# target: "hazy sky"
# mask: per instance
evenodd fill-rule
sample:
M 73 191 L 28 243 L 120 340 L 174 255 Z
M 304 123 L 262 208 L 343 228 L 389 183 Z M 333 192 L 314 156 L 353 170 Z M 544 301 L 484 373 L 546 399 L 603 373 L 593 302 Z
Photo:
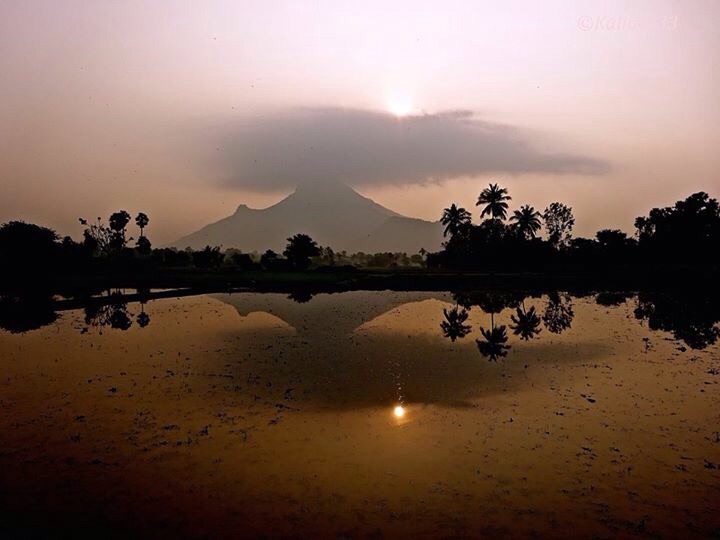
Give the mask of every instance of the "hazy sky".
M 574 206 L 578 234 L 591 234 L 602 226 L 630 229 L 635 216 L 700 189 L 720 197 L 720 1 L 533 2 L 428 2 L 116 1 L 0 0 L 0 221 L 19 218 L 52 226 L 62 233 L 79 234 L 78 215 L 90 218 L 121 208 L 151 215 L 150 237 L 159 245 L 231 213 L 240 202 L 262 207 L 279 199 L 295 181 L 347 181 L 382 204 L 407 215 L 437 219 L 443 207 L 455 201 L 472 210 L 478 193 L 491 179 L 509 187 L 515 204 L 529 203 L 539 208 L 556 199 Z

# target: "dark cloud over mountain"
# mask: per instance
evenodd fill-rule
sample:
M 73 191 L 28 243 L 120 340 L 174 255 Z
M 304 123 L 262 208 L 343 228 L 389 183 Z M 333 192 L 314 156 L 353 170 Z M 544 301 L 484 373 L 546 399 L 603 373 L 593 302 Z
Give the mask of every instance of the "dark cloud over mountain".
M 528 133 L 514 127 L 482 121 L 470 111 L 455 111 L 398 118 L 390 114 L 366 110 L 330 108 L 303 108 L 282 111 L 232 124 L 222 130 L 218 146 L 225 181 L 228 185 L 257 190 L 285 188 L 307 183 L 341 182 L 353 185 L 391 185 L 432 183 L 452 178 L 490 173 L 524 174 L 529 173 L 598 175 L 608 171 L 608 164 L 601 160 L 570 153 L 545 153 L 536 149 L 536 140 Z

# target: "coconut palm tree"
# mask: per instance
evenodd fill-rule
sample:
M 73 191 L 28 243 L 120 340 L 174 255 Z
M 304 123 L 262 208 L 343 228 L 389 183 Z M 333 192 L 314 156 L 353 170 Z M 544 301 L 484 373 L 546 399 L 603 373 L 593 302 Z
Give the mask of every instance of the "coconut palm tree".
M 521 307 L 516 308 L 516 315 L 511 315 L 512 324 L 510 326 L 514 334 L 518 336 L 523 340 L 527 341 L 533 338 L 541 332 L 541 320 L 533 305 L 530 310 L 526 312 L 524 302 L 521 310 Z
M 476 343 L 479 351 L 483 356 L 487 357 L 489 361 L 497 361 L 498 358 L 502 358 L 506 356 L 507 352 L 510 348 L 506 343 L 508 339 L 505 325 L 494 327 L 488 330 L 481 328 L 480 331 L 485 340 L 476 339 Z
M 149 217 L 145 213 L 141 212 L 136 216 L 135 221 L 136 225 L 140 228 L 140 237 L 144 237 L 144 229 L 149 224 Z
M 541 227 L 541 214 L 529 205 L 524 205 L 519 210 L 515 210 L 513 214 L 510 218 L 510 221 L 515 223 L 518 232 L 522 238 L 529 239 L 535 238 L 537 231 L 539 231 Z
M 498 327 L 494 327 L 494 315 L 491 311 L 491 329 L 487 330 L 481 327 L 480 331 L 485 341 L 476 338 L 476 344 L 480 353 L 491 361 L 495 361 L 499 358 L 505 357 L 510 346 L 506 345 L 508 339 L 505 324 Z
M 440 221 L 445 227 L 443 232 L 444 236 L 455 236 L 466 228 L 471 222 L 471 214 L 465 209 L 461 207 L 457 207 L 454 203 L 449 208 L 445 208 Z
M 494 219 L 498 219 L 502 221 L 506 220 L 508 206 L 507 201 L 511 200 L 506 188 L 501 188 L 496 184 L 489 184 L 489 187 L 484 189 L 480 194 L 477 201 L 476 206 L 485 205 L 480 216 L 490 215 Z
M 440 324 L 444 337 L 449 338 L 453 343 L 456 339 L 465 337 L 471 330 L 471 326 L 464 323 L 468 318 L 469 314 L 466 309 L 460 309 L 457 304 L 455 307 L 449 310 L 443 308 L 444 320 Z

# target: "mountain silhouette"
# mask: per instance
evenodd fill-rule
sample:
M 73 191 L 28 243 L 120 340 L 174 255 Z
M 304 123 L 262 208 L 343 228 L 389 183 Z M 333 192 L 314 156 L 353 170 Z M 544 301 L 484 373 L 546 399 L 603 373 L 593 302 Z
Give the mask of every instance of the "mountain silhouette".
M 253 209 L 241 204 L 233 215 L 211 224 L 170 244 L 181 249 L 188 247 L 198 249 L 208 245 L 220 245 L 224 248 L 236 248 L 248 252 L 255 251 L 262 252 L 268 249 L 280 251 L 286 246 L 288 236 L 298 233 L 308 234 L 321 245 L 331 247 L 336 251 L 376 253 L 385 251 L 416 253 L 422 248 L 429 250 L 438 250 L 442 241 L 442 226 L 438 223 L 403 216 L 361 195 L 345 184 L 311 184 L 298 187 L 295 192 L 274 205 L 264 209 Z

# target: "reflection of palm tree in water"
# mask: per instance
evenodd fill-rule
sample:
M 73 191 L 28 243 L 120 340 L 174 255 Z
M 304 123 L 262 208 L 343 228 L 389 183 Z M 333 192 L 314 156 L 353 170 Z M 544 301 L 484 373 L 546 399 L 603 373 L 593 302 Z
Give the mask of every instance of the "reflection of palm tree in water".
M 141 313 L 137 315 L 136 321 L 139 327 L 144 328 L 149 325 L 150 321 L 150 317 L 144 310 L 145 302 L 141 302 Z
M 523 302 L 521 307 L 516 307 L 516 314 L 510 316 L 513 324 L 509 325 L 514 334 L 518 336 L 523 340 L 527 341 L 538 335 L 541 331 L 540 325 L 541 321 L 533 305 L 528 312 Z
M 444 337 L 448 338 L 453 342 L 459 338 L 463 338 L 469 334 L 472 327 L 464 323 L 468 319 L 469 313 L 465 308 L 460 309 L 458 305 L 449 310 L 443 308 L 444 320 L 440 324 Z
M 495 361 L 499 358 L 505 357 L 510 346 L 506 345 L 508 338 L 506 332 L 506 326 L 502 325 L 496 328 L 494 324 L 494 313 L 491 312 L 491 327 L 488 331 L 481 327 L 480 331 L 485 341 L 476 338 L 476 343 L 479 351 L 483 356 L 487 357 L 489 361 Z
M 114 329 L 127 330 L 132 326 L 131 314 L 128 313 L 127 304 L 121 300 L 123 294 L 119 291 L 109 292 L 109 296 L 112 301 L 107 304 L 97 305 L 91 304 L 85 307 L 85 323 L 90 326 L 101 327 L 109 326 Z

